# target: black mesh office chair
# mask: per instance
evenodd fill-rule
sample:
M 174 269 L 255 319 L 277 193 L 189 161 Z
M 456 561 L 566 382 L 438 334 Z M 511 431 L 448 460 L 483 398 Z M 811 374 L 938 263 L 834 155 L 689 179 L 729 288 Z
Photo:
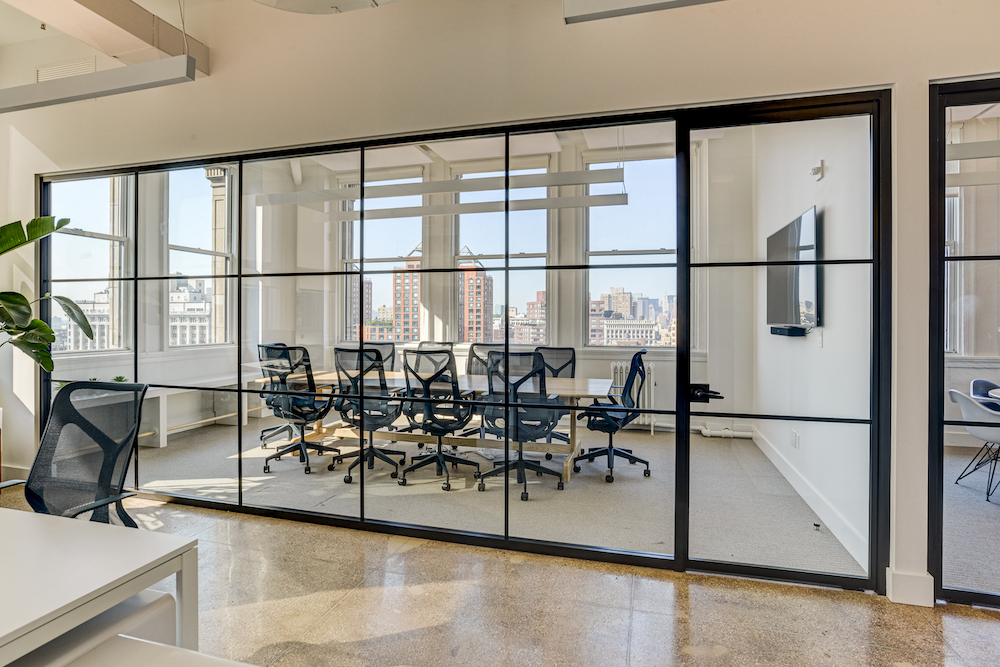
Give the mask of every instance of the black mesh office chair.
M 535 351 L 541 354 L 544 363 L 546 376 L 560 378 L 575 378 L 575 349 L 571 347 L 546 347 L 536 347 Z M 547 437 L 546 441 L 551 442 L 553 438 L 569 443 L 570 439 L 568 435 L 553 430 Z M 570 414 L 571 410 L 567 409 L 560 412 L 559 419 Z M 569 398 L 561 402 L 568 406 L 572 404 Z M 550 461 L 553 455 L 546 452 L 545 458 Z
M 513 469 L 517 474 L 517 483 L 525 485 L 520 500 L 528 500 L 526 470 L 532 470 L 538 475 L 548 474 L 560 478 L 557 487 L 561 491 L 564 486 L 562 473 L 545 467 L 533 461 L 524 460 L 522 443 L 547 437 L 559 420 L 557 406 L 565 405 L 555 395 L 549 396 L 546 392 L 544 363 L 539 352 L 514 352 L 490 351 L 488 355 L 488 389 L 487 402 L 498 404 L 486 406 L 483 410 L 483 419 L 487 432 L 502 437 L 506 434 L 517 444 L 518 455 L 516 460 L 494 463 L 494 469 L 481 475 L 478 490 L 485 491 L 484 478 L 506 474 Z M 511 398 L 509 407 L 503 404 L 507 396 Z
M 270 460 L 280 460 L 282 456 L 297 452 L 300 461 L 305 463 L 304 473 L 311 473 L 309 450 L 314 450 L 318 453 L 341 454 L 339 449 L 312 442 L 306 442 L 306 427 L 323 419 L 333 406 L 335 395 L 324 398 L 319 398 L 313 375 L 308 351 L 304 346 L 258 345 L 262 369 L 268 374 L 268 385 L 276 392 L 268 403 L 276 416 L 291 422 L 295 425 L 299 433 L 298 441 L 265 458 L 263 473 L 270 473 Z
M 615 456 L 627 459 L 630 464 L 641 463 L 645 465 L 644 476 L 650 477 L 649 462 L 633 455 L 631 450 L 615 448 L 613 442 L 613 435 L 636 419 L 640 413 L 634 411 L 636 407 L 636 397 L 641 393 L 645 378 L 645 369 L 641 356 L 648 351 L 644 349 L 634 354 L 626 381 L 622 388 L 620 406 L 616 401 L 613 395 L 609 394 L 610 403 L 599 403 L 597 400 L 576 418 L 579 419 L 588 418 L 587 429 L 608 433 L 608 446 L 603 448 L 590 448 L 587 453 L 574 458 L 574 472 L 580 472 L 580 467 L 576 464 L 585 459 L 592 463 L 597 457 L 606 456 L 608 460 L 608 473 L 605 478 L 606 482 L 613 483 L 614 479 L 613 472 Z
M 282 435 L 289 440 L 293 439 L 297 434 L 294 426 L 290 422 L 286 422 L 279 425 L 266 428 L 262 430 L 260 436 L 261 448 L 267 448 L 267 441 L 276 436 Z M 259 395 L 264 400 L 267 407 L 273 409 L 273 402 L 276 396 L 271 392 L 275 389 L 270 382 L 270 375 L 268 371 L 264 369 L 264 365 L 263 350 L 258 345 L 258 355 L 261 366 L 264 379 L 268 381 L 262 385 L 262 389 Z M 272 345 L 278 347 L 284 346 L 284 344 L 278 343 Z
M 398 477 L 398 466 L 388 455 L 400 457 L 399 464 L 405 464 L 405 453 L 401 451 L 374 448 L 374 431 L 390 426 L 400 415 L 402 406 L 398 400 L 390 400 L 381 353 L 378 349 L 370 349 L 366 342 L 364 350 L 336 348 L 334 354 L 338 380 L 342 392 L 350 395 L 337 398 L 336 407 L 345 421 L 358 428 L 366 429 L 369 434 L 367 449 L 363 436 L 359 442 L 358 452 L 336 457 L 340 461 L 351 456 L 358 457 L 350 466 L 344 478 L 345 483 L 352 483 L 351 471 L 364 460 L 370 470 L 375 466 L 373 461 L 377 458 L 393 466 L 392 478 Z M 378 390 L 370 383 L 363 387 L 364 380 L 378 375 Z M 327 469 L 334 470 L 332 462 Z
M 119 518 L 127 526 L 137 528 L 136 524 L 123 508 L 122 499 L 136 494 L 122 492 L 132 452 L 136 443 L 146 385 L 121 383 L 73 382 L 61 388 L 55 396 L 36 456 L 27 480 L 13 480 L 0 484 L 0 489 L 25 483 L 25 498 L 35 512 L 68 517 L 75 517 L 93 509 L 91 521 L 109 523 L 109 505 L 114 504 Z
M 419 427 L 423 432 L 437 437 L 437 451 L 412 458 L 411 466 L 405 468 L 397 483 L 405 487 L 407 473 L 435 463 L 438 476 L 445 473 L 446 479 L 442 486 L 445 491 L 451 490 L 450 477 L 447 465 L 449 461 L 455 469 L 459 464 L 476 466 L 474 476 L 479 478 L 479 464 L 444 452 L 442 441 L 443 437 L 465 427 L 473 415 L 473 406 L 467 404 L 461 399 L 472 392 L 461 393 L 458 386 L 458 376 L 453 352 L 446 350 L 405 350 L 403 355 L 406 384 L 406 398 L 412 412 L 419 415 Z
M 490 351 L 504 351 L 504 344 L 480 343 L 470 344 L 466 365 L 466 376 L 488 376 L 488 361 L 487 356 Z M 482 418 L 483 407 L 478 405 L 475 409 L 475 415 L 480 417 L 480 426 L 467 430 L 460 434 L 466 436 L 478 433 L 479 438 L 485 438 L 486 432 L 485 424 Z

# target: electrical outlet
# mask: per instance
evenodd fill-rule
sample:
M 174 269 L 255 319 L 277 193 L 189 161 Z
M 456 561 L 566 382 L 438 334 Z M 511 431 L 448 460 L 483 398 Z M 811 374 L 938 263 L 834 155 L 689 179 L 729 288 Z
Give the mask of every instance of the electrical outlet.
M 797 431 L 791 430 L 791 444 L 792 448 L 798 450 L 800 447 L 800 435 Z

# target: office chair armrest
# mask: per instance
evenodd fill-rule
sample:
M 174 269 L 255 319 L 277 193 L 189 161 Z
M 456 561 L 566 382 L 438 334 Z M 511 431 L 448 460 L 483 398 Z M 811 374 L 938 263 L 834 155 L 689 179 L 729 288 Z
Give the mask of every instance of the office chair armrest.
M 559 395 L 557 394 L 551 394 L 546 398 L 549 400 L 557 400 L 559 399 Z
M 0 489 L 8 488 L 13 486 L 26 484 L 26 480 L 16 479 L 14 480 L 9 480 L 5 482 L 0 483 Z
M 81 514 L 115 502 L 119 502 L 125 498 L 137 495 L 134 491 L 121 494 L 78 506 L 65 511 L 62 515 L 63 517 L 74 518 Z

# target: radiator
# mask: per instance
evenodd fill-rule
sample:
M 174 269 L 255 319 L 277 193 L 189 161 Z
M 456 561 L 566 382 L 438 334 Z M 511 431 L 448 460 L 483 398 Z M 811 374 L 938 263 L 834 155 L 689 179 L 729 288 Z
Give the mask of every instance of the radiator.
M 655 387 L 655 363 L 645 363 L 646 378 L 641 391 L 635 399 L 637 408 L 642 409 L 654 409 Z M 611 362 L 612 384 L 616 386 L 611 392 L 620 396 L 621 389 L 616 387 L 624 386 L 629 374 L 631 362 Z M 656 415 L 645 413 L 640 415 L 631 423 L 645 425 L 649 425 L 651 434 L 653 434 L 656 423 Z

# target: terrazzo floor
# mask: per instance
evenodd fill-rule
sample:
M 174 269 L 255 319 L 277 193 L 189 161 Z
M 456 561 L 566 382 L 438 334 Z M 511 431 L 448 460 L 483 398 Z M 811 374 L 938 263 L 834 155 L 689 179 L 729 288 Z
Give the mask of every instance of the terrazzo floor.
M 957 605 L 923 608 L 897 605 L 875 595 L 725 577 L 678 573 L 470 547 L 130 499 L 129 510 L 143 529 L 195 536 L 199 539 L 200 645 L 202 652 L 264 666 L 386 666 L 515 665 L 522 667 L 561 665 L 894 665 L 1000 665 L 1000 612 Z M 0 506 L 27 509 L 20 490 L 0 493 Z M 172 592 L 170 579 L 159 586 Z

